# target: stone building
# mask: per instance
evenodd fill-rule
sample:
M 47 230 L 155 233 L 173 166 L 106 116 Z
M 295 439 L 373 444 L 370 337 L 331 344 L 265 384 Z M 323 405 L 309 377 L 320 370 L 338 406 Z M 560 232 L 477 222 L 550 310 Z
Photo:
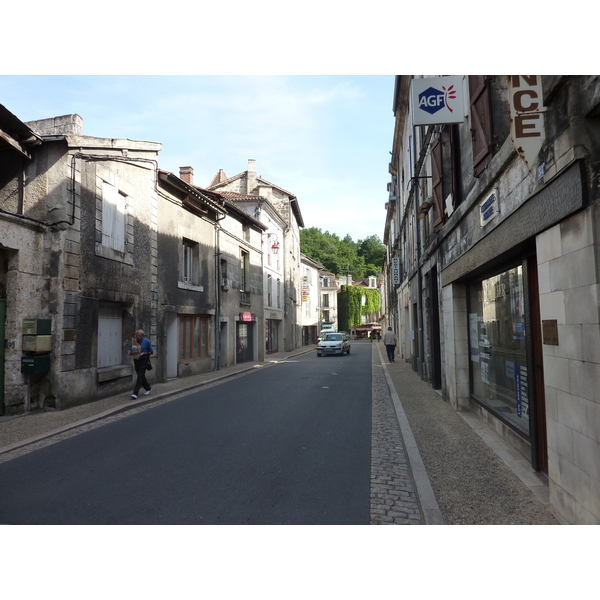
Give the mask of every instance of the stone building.
M 157 335 L 158 352 L 157 357 L 157 374 L 159 381 L 215 370 L 219 304 L 218 291 L 220 286 L 216 253 L 219 223 L 226 214 L 223 206 L 207 197 L 192 185 L 172 173 L 160 170 L 158 174 L 159 221 L 157 250 L 158 266 L 158 299 L 159 305 Z
M 395 123 L 384 241 L 386 245 L 384 303 L 385 322 L 398 332 L 401 356 L 457 410 L 470 410 L 529 461 L 533 470 L 547 476 L 551 507 L 564 523 L 600 524 L 600 397 L 597 384 L 600 378 L 599 252 L 600 248 L 598 174 L 600 127 L 600 78 L 596 76 L 471 76 L 447 78 L 397 76 L 393 105 Z
M 3 401 L 8 412 L 20 412 L 33 406 L 63 408 L 131 389 L 133 369 L 128 351 L 135 329 L 142 328 L 152 339 L 156 335 L 157 287 L 157 157 L 161 144 L 85 136 L 82 132 L 82 119 L 76 114 L 24 124 L 34 136 L 21 143 L 36 143 L 31 156 L 12 159 L 1 187 L 0 243 L 3 261 L 3 279 L 6 298 L 6 329 L 7 349 Z M 22 330 L 25 321 L 39 320 L 49 334 L 47 352 L 31 352 Z M 23 371 L 23 356 L 33 362 L 32 372 Z M 23 137 L 28 133 L 17 126 L 15 135 Z M 45 364 L 38 358 L 40 354 L 47 357 Z
M 327 330 L 336 331 L 338 328 L 337 296 L 338 290 L 338 284 L 334 273 L 323 270 L 319 271 L 321 297 L 320 295 L 321 321 L 320 333 Z
M 278 261 L 283 272 L 282 311 L 272 310 L 274 317 L 270 320 L 277 321 L 278 332 L 278 350 L 290 351 L 302 346 L 302 312 L 300 272 L 301 268 L 300 242 L 299 231 L 304 225 L 297 197 L 293 194 L 257 175 L 255 159 L 248 159 L 248 170 L 229 178 L 220 170 L 207 189 L 218 193 L 268 226 L 277 237 L 279 248 Z M 283 313 L 283 322 L 278 322 Z M 282 238 L 277 236 L 280 231 Z
M 264 360 L 264 348 L 261 342 L 264 325 L 263 314 L 263 262 L 261 242 L 265 226 L 222 196 L 194 185 L 192 167 L 181 167 L 179 176 L 159 169 L 158 286 L 159 309 L 157 339 L 159 346 L 157 375 L 160 381 L 211 371 L 243 362 Z
M 48 211 L 44 199 L 38 194 L 25 193 L 25 189 L 29 188 L 37 149 L 42 143 L 41 137 L 0 104 L 0 415 L 23 407 L 33 391 L 34 397 L 49 392 L 47 386 L 42 384 L 45 376 L 41 374 L 32 374 L 29 378 L 29 396 L 26 376 L 21 373 L 21 363 L 23 355 L 23 320 L 31 318 L 50 317 L 50 297 L 51 291 L 48 287 L 43 257 L 49 250 L 46 246 L 47 231 L 58 220 Z
M 323 269 L 323 265 L 303 254 L 301 256 L 301 273 L 302 279 L 301 283 L 302 301 L 302 344 L 307 345 L 316 344 L 320 333 L 321 315 L 321 281 L 319 273 Z

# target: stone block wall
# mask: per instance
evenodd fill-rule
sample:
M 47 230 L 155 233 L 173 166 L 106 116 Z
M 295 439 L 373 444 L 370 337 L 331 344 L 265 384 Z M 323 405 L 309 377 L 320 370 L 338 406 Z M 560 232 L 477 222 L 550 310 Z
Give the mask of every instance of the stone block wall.
M 599 248 L 597 233 L 600 219 L 600 207 L 593 206 L 576 214 L 539 235 L 536 240 L 539 277 L 541 320 L 557 321 L 558 345 L 544 343 L 543 350 L 549 461 L 550 496 L 553 506 L 567 522 L 600 524 L 600 386 L 600 349 L 598 343 L 600 336 L 600 314 L 598 300 L 599 282 L 597 257 Z

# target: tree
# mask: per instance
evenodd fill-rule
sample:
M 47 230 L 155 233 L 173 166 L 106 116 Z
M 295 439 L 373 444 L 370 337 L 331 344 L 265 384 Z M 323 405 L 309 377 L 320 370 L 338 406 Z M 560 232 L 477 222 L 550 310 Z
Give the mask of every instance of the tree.
M 386 248 L 375 234 L 362 241 L 354 242 L 348 233 L 342 240 L 335 234 L 331 234 L 327 231 L 323 232 L 317 227 L 300 230 L 300 236 L 301 252 L 307 256 L 321 263 L 329 271 L 339 276 L 350 274 L 354 280 L 362 280 L 371 275 L 375 275 L 381 270 L 382 260 Z

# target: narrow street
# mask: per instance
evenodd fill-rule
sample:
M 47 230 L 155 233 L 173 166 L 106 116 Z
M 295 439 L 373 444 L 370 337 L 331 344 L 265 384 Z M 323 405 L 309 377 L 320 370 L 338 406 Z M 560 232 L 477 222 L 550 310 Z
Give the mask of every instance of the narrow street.
M 402 360 L 386 365 L 384 345 L 355 341 L 349 356 L 317 358 L 313 347 L 274 356 L 266 363 L 254 363 L 156 386 L 150 398 L 133 402 L 125 394 L 65 411 L 42 412 L 0 421 L 0 524 L 34 523 L 363 524 L 558 524 L 548 507 L 548 484 L 473 416 L 456 412 Z
M 370 523 L 371 421 L 371 344 L 355 343 L 349 356 L 317 358 L 314 352 L 143 411 L 25 455 L 0 465 L 0 482 L 4 492 L 0 501 L 1 523 L 40 524 L 364 524 Z

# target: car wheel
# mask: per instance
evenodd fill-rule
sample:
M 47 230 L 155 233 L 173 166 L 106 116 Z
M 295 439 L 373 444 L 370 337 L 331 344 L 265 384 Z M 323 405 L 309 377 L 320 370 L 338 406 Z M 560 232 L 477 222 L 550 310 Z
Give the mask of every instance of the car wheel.
M 317 353 L 317 356 L 320 357 L 323 355 L 321 353 Z

